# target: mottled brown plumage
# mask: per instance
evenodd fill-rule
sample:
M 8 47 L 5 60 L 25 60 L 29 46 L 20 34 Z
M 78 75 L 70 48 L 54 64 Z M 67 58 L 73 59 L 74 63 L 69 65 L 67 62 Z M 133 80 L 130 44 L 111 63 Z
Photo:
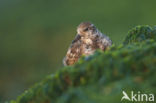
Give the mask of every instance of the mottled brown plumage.
M 83 55 L 87 56 L 92 55 L 95 51 L 96 49 L 100 49 L 104 51 L 107 48 L 112 45 L 112 41 L 109 38 L 109 37 L 101 33 L 92 23 L 88 22 L 83 22 L 78 26 L 77 30 L 77 34 L 75 38 L 72 42 L 72 43 L 69 48 L 65 57 L 63 60 L 63 64 L 66 66 L 67 65 L 71 65 L 78 61 L 79 58 Z

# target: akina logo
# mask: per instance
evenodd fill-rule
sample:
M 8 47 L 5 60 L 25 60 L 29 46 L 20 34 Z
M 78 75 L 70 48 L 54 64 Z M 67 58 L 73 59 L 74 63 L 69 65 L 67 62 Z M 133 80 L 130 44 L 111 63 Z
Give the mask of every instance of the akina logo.
M 126 100 L 131 101 L 135 101 L 135 102 L 139 101 L 137 102 L 144 101 L 154 102 L 154 94 L 150 93 L 150 94 L 141 93 L 139 90 L 137 93 L 134 93 L 134 91 L 131 91 L 131 95 L 129 96 L 125 91 L 121 92 L 123 93 L 123 98 L 122 96 L 121 101 Z

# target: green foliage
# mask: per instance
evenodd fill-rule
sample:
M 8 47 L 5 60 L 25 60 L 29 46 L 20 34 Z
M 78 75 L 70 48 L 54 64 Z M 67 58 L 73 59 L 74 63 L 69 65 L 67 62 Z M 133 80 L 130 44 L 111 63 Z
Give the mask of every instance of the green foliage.
M 138 26 L 129 31 L 127 36 L 124 41 L 124 44 L 128 44 L 136 42 L 140 42 L 150 39 L 155 39 L 156 41 L 156 28 L 154 28 L 156 27 L 152 28 L 148 26 Z
M 111 103 L 120 102 L 122 95 L 122 89 L 128 92 L 132 91 L 140 91 L 144 93 L 152 93 L 156 94 L 156 86 L 155 82 L 156 74 L 156 42 L 152 39 L 155 39 L 156 34 L 155 29 L 152 29 L 148 26 L 140 26 L 131 30 L 128 34 L 124 42 L 125 45 L 113 46 L 108 50 L 104 52 L 100 51 L 96 51 L 95 54 L 87 58 L 84 57 L 79 60 L 79 62 L 72 66 L 65 67 L 57 71 L 56 73 L 49 76 L 39 83 L 35 85 L 31 88 L 18 97 L 16 101 L 11 101 L 11 103 Z

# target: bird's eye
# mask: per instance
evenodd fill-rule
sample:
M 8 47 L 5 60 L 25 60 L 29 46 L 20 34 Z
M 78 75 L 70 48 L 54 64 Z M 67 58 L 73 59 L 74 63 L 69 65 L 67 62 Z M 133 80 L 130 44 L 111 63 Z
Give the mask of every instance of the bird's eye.
M 86 28 L 85 30 L 84 28 L 84 31 L 88 31 L 89 29 L 90 28 Z

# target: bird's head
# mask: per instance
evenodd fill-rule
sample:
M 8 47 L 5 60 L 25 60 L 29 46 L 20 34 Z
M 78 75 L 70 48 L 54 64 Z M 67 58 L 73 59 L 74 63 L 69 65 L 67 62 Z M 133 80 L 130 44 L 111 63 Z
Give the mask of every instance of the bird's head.
M 97 33 L 97 30 L 95 26 L 93 26 L 95 25 L 89 22 L 83 22 L 80 24 L 79 25 L 77 28 L 77 32 L 81 37 L 85 37 L 92 36 L 96 31 Z

